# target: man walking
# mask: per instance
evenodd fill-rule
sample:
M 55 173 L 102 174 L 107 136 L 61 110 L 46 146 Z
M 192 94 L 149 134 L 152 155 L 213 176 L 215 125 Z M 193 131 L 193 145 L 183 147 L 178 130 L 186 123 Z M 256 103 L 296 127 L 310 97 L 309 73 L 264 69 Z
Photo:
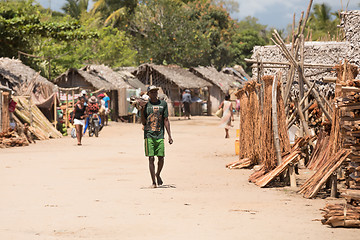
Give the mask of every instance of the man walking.
M 191 102 L 191 97 L 190 90 L 186 89 L 185 92 L 182 97 L 182 101 L 184 108 L 184 113 L 185 111 L 184 117 L 190 119 L 190 105 L 192 101 Z
M 173 140 L 171 136 L 170 123 L 168 117 L 168 110 L 167 103 L 163 100 L 158 99 L 158 88 L 155 86 L 149 86 L 148 91 L 149 101 L 142 107 L 141 112 L 141 121 L 144 126 L 145 155 L 149 158 L 149 168 L 151 176 L 152 182 L 152 187 L 155 188 L 159 185 L 163 184 L 160 174 L 164 164 L 165 149 L 164 148 L 164 127 L 168 134 L 169 144 L 173 144 Z M 158 165 L 156 173 L 155 171 L 155 156 L 159 157 L 158 158 Z

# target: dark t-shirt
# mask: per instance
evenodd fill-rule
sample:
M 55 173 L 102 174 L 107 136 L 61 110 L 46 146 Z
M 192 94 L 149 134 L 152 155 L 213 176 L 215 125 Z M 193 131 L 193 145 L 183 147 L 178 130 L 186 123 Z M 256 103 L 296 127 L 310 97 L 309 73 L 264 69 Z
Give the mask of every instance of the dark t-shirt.
M 74 118 L 80 120 L 84 120 L 80 117 L 84 115 L 85 115 L 85 106 L 84 106 L 81 108 L 80 109 L 78 103 L 75 107 L 75 114 Z
M 164 119 L 168 117 L 168 109 L 167 104 L 164 100 L 159 100 L 155 103 L 151 103 L 150 101 L 146 104 L 144 113 L 145 113 L 146 124 L 144 127 L 144 138 L 164 139 Z

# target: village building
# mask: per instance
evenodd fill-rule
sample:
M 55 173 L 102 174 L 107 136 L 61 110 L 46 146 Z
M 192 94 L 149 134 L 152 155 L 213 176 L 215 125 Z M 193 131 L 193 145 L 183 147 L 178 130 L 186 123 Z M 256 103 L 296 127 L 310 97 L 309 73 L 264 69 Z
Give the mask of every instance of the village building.
M 133 114 L 134 108 L 130 103 L 130 96 L 139 96 L 140 92 L 145 90 L 146 88 L 144 84 L 140 82 L 137 78 L 128 71 L 124 70 L 119 71 L 115 71 L 109 67 L 104 65 L 89 65 L 81 69 L 93 75 L 96 75 L 102 78 L 116 86 L 117 90 L 117 98 L 118 100 L 116 105 L 117 107 L 117 113 L 118 113 L 117 117 L 125 117 Z
M 241 80 L 237 77 L 222 73 L 223 72 L 218 72 L 215 68 L 211 67 L 200 67 L 202 66 L 194 68 L 190 68 L 190 72 L 203 79 L 211 83 L 211 87 L 209 89 L 209 101 L 211 104 L 209 110 L 209 115 L 217 111 L 221 103 L 224 99 L 226 95 L 236 91 L 237 89 L 241 87 Z
M 108 81 L 102 77 L 98 75 L 90 73 L 84 70 L 71 68 L 64 73 L 59 76 L 52 81 L 61 88 L 64 93 L 69 94 L 71 89 L 77 89 L 76 91 L 78 92 L 82 90 L 86 90 L 90 94 L 98 94 L 101 92 L 106 92 L 111 100 L 110 105 L 113 110 L 110 114 L 111 120 L 117 120 L 118 112 L 118 87 Z M 72 93 L 72 98 L 76 97 Z
M 210 101 L 208 90 L 212 85 L 211 83 L 197 76 L 185 69 L 175 65 L 164 66 L 152 64 L 142 64 L 133 73 L 144 85 L 155 85 L 161 88 L 161 92 L 166 95 L 169 109 L 169 114 L 173 116 L 176 115 L 181 115 L 181 106 L 182 94 L 184 90 L 189 89 L 193 99 L 197 99 L 191 105 L 191 115 L 202 115 L 204 111 L 204 105 Z

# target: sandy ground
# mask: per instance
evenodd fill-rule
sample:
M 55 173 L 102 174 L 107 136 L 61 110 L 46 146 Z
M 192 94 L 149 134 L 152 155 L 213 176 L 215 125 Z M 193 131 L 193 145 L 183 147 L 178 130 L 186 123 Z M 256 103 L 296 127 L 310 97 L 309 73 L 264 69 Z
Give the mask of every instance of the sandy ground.
M 173 145 L 166 144 L 166 158 L 163 173 L 164 187 L 155 189 L 148 188 L 151 184 L 147 160 L 144 156 L 142 131 L 140 124 L 112 123 L 103 130 L 99 138 L 84 137 L 82 147 L 77 146 L 74 139 L 67 137 L 58 140 L 40 141 L 28 147 L 5 149 L 0 149 L 0 239 L 8 240 L 96 239 L 262 239 L 342 239 L 360 239 L 360 231 L 355 229 L 333 229 L 323 225 L 316 219 L 322 219 L 319 209 L 327 203 L 339 202 L 339 200 L 322 199 L 306 200 L 289 188 L 260 188 L 246 181 L 252 170 L 227 170 L 225 164 L 236 160 L 234 148 L 235 128 L 231 130 L 231 139 L 224 139 L 224 130 L 217 127 L 219 120 L 215 117 L 196 117 L 191 120 L 172 119 L 171 124 L 174 141 Z

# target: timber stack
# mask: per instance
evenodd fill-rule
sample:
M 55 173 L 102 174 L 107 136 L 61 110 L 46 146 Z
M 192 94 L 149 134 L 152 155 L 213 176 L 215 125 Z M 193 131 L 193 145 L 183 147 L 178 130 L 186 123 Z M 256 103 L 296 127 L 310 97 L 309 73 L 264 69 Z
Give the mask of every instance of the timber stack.
M 324 207 L 326 208 L 321 209 L 324 213 L 323 217 L 322 222 L 325 225 L 329 225 L 332 227 L 341 227 L 360 228 L 360 206 L 355 206 L 348 204 L 328 204 Z
M 51 138 L 61 138 L 62 134 L 58 131 L 56 129 L 49 121 L 35 104 L 29 98 L 17 96 L 13 98 L 17 103 L 14 116 L 14 119 L 18 126 L 28 129 L 29 132 L 39 140 L 47 140 Z
M 345 175 L 346 185 L 349 190 L 354 189 L 346 193 L 342 193 L 343 197 L 345 195 L 348 201 L 352 201 L 351 195 L 355 197 L 355 201 L 360 193 L 360 80 L 356 80 L 355 78 L 358 74 L 358 69 L 355 65 L 349 64 L 347 61 L 342 65 L 335 66 L 338 71 L 338 78 L 342 77 L 341 81 L 337 84 L 337 87 L 341 93 L 340 97 L 336 98 L 336 106 L 339 110 L 341 125 L 340 134 L 341 132 L 342 147 L 349 150 L 351 152 L 345 165 Z
M 27 146 L 30 144 L 25 136 L 19 136 L 19 134 L 14 130 L 10 128 L 8 130 L 1 133 L 0 134 L 0 148 L 14 147 L 19 146 Z

